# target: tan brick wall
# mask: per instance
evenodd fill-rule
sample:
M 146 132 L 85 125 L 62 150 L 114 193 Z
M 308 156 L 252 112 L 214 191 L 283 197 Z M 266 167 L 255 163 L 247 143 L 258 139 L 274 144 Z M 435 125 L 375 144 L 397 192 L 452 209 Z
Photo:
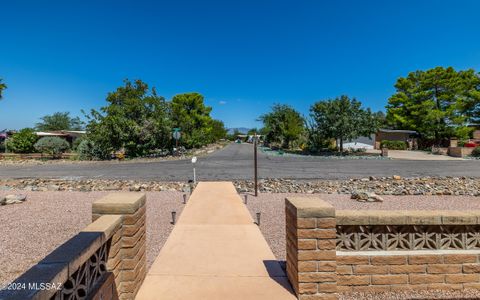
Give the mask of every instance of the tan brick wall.
M 421 289 L 436 289 L 451 290 L 480 287 L 480 265 L 479 254 L 432 254 L 436 251 L 424 251 L 431 254 L 399 255 L 395 254 L 369 255 L 348 254 L 344 252 L 336 256 L 337 272 L 337 284 L 339 292 L 370 292 Z
M 335 219 L 333 213 L 333 208 L 329 207 L 325 210 L 320 206 L 316 206 L 315 210 L 303 209 L 302 205 L 307 204 L 306 208 L 310 207 L 311 203 L 303 201 L 303 199 L 287 199 L 286 204 L 286 224 L 287 246 L 287 275 L 298 298 L 302 300 L 325 299 L 336 299 L 336 293 L 337 289 L 336 280 L 336 260 L 335 241 L 336 233 L 335 229 L 336 225 Z M 321 205 L 330 206 L 322 201 Z
M 146 275 L 146 218 L 145 195 L 134 193 L 121 193 L 117 194 L 111 194 L 94 203 L 92 209 L 92 219 L 95 220 L 102 215 L 122 215 L 122 227 L 121 232 L 112 239 L 112 243 L 108 265 L 110 271 L 114 272 L 118 294 L 120 299 L 134 299 Z
M 287 274 L 293 288 L 299 299 L 335 299 L 340 292 L 378 292 L 419 289 L 456 290 L 471 288 L 480 289 L 480 250 L 462 250 L 458 249 L 440 250 L 370 250 L 357 251 L 347 250 L 337 251 L 336 229 L 346 225 L 412 225 L 424 224 L 437 225 L 472 225 L 480 223 L 480 211 L 335 211 L 333 207 L 320 199 L 288 198 L 286 204 Z M 339 248 L 344 241 L 339 239 Z

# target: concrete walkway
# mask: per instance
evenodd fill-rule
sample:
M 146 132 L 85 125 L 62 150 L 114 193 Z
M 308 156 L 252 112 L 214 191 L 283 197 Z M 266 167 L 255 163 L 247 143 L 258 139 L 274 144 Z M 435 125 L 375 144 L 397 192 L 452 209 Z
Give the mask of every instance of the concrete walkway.
M 172 299 L 242 299 L 261 299 L 292 300 L 296 299 L 285 275 L 268 245 L 231 182 L 203 182 L 198 184 L 176 225 L 163 248 L 153 264 L 136 298 L 141 300 Z

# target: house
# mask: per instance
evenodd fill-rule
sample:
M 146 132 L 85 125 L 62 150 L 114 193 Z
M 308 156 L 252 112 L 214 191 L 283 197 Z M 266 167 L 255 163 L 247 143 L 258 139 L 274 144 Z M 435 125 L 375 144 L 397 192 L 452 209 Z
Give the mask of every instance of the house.
M 418 139 L 418 134 L 416 131 L 408 130 L 383 129 L 382 129 L 379 129 L 375 135 L 375 149 L 381 149 L 381 142 L 384 140 L 398 141 L 402 141 L 408 143 L 408 149 L 412 150 L 418 148 L 417 137 Z

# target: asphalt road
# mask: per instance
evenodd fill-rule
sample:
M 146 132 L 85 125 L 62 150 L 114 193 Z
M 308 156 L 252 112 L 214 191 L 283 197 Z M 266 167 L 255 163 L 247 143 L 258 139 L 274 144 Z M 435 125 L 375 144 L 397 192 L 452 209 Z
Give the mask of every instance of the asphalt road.
M 316 157 L 284 157 L 267 155 L 259 151 L 259 178 L 321 179 L 339 179 L 356 177 L 401 175 L 405 177 L 424 176 L 469 176 L 480 177 L 480 161 L 467 160 L 463 161 L 436 161 L 382 160 L 327 159 Z M 83 164 L 51 164 L 24 166 L 20 165 L 0 166 L 0 178 L 55 178 L 74 179 L 89 178 L 175 181 L 185 181 L 192 178 L 192 165 L 189 159 L 172 161 L 125 163 L 102 162 Z M 253 147 L 249 144 L 231 144 L 223 149 L 198 159 L 196 170 L 198 180 L 218 180 L 249 179 L 253 178 Z

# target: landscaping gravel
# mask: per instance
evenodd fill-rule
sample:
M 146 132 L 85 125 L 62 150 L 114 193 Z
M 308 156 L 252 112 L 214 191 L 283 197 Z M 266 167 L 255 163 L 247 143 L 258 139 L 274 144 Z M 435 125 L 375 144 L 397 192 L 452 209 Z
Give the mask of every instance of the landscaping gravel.
M 453 195 L 480 196 L 480 178 L 470 177 L 413 177 L 405 178 L 396 175 L 389 177 L 370 177 L 340 180 L 301 180 L 279 179 L 259 179 L 259 191 L 263 193 L 286 193 L 329 194 L 333 193 L 346 194 L 351 194 L 358 191 L 374 192 L 378 195 Z M 29 178 L 31 179 L 0 179 L 0 190 L 16 189 L 30 191 L 112 191 L 116 190 L 139 191 L 189 191 L 189 186 L 187 182 L 179 182 L 124 180 L 92 179 L 71 180 L 63 179 Z M 234 184 L 238 192 L 243 193 L 248 192 L 252 193 L 254 188 L 254 182 L 245 180 L 235 180 Z
M 72 237 L 85 227 L 91 223 L 91 203 L 109 193 L 107 192 L 15 192 L 28 195 L 25 203 L 0 206 L 0 222 L 2 229 L 0 233 L 0 286 L 13 280 L 40 260 L 57 247 Z M 166 192 L 147 192 L 147 266 L 150 267 L 174 226 L 170 224 L 171 218 L 171 211 L 175 210 L 179 215 L 183 208 L 182 193 L 178 192 L 164 191 Z M 0 191 L 0 196 L 14 193 L 12 191 Z
M 319 194 L 335 193 L 344 194 L 351 194 L 360 190 L 371 192 L 382 195 L 457 195 L 480 196 L 480 178 L 470 177 L 403 177 L 396 175 L 389 177 L 375 177 L 371 176 L 362 178 L 355 178 L 343 180 L 302 180 L 280 179 L 263 179 L 259 180 L 259 191 L 263 193 L 296 193 Z M 240 193 L 254 191 L 254 185 L 252 181 L 235 181 L 235 186 Z

